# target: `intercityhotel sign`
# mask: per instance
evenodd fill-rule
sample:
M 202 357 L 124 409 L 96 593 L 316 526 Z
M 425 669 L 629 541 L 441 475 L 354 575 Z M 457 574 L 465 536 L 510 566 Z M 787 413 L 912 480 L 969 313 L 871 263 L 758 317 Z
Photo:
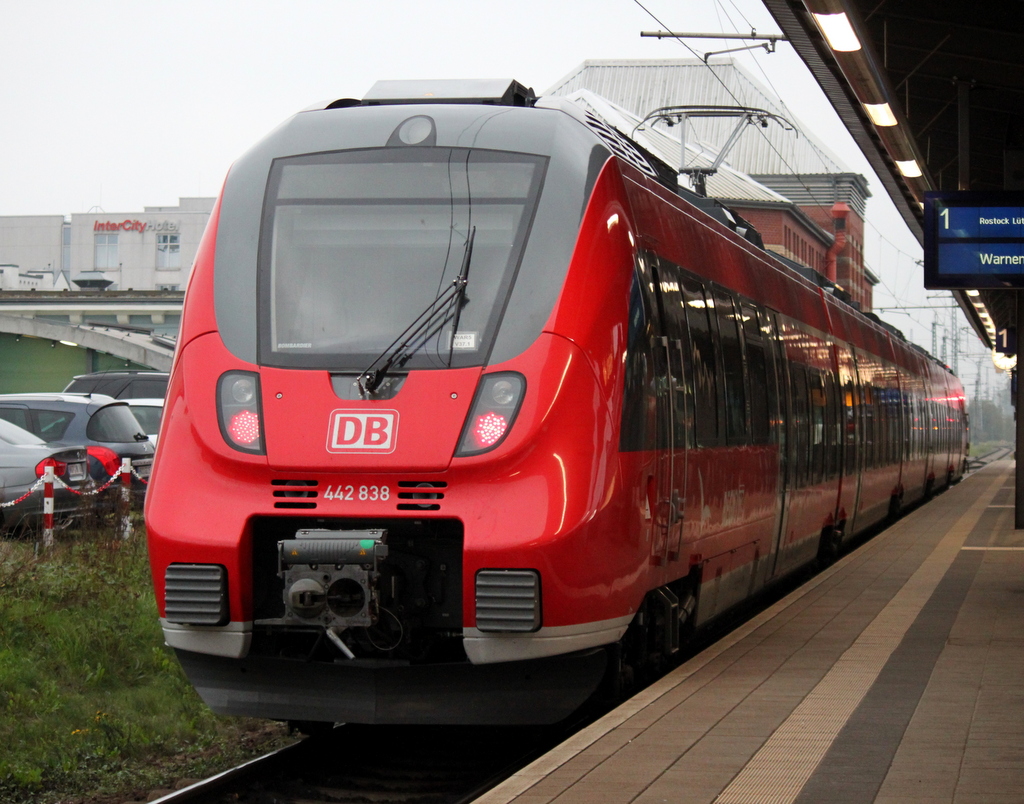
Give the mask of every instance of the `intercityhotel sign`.
M 137 232 L 142 233 L 146 231 L 165 232 L 177 232 L 179 228 L 178 223 L 173 221 L 151 222 L 128 219 L 120 222 L 104 221 L 95 221 L 94 226 L 94 232 Z

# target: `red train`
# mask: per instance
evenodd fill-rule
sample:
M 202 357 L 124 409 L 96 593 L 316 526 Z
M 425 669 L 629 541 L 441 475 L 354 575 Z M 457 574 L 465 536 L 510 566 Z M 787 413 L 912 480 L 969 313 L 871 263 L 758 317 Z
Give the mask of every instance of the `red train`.
M 308 722 L 525 723 L 558 721 L 582 703 L 605 678 L 614 681 L 672 656 L 686 635 L 790 572 L 831 556 L 849 538 L 961 477 L 968 438 L 961 384 L 934 360 L 758 247 L 757 236 L 720 206 L 675 189 L 675 174 L 629 140 L 563 99 L 541 99 L 508 82 L 379 83 L 363 101 L 345 100 L 295 115 L 231 167 L 191 275 L 146 512 L 153 574 L 164 633 L 202 697 L 218 712 Z

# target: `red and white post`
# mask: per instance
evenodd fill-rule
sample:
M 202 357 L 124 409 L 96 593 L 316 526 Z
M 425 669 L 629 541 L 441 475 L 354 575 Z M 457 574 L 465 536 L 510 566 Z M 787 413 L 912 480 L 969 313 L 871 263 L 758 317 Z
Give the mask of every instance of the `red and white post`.
M 119 535 L 121 539 L 126 540 L 131 537 L 133 529 L 130 517 L 131 507 L 131 479 L 132 467 L 130 458 L 123 457 L 120 471 L 121 487 L 120 522 Z
M 43 545 L 46 550 L 52 547 L 54 542 L 54 487 L 55 481 L 54 468 L 51 464 L 44 467 L 43 484 Z

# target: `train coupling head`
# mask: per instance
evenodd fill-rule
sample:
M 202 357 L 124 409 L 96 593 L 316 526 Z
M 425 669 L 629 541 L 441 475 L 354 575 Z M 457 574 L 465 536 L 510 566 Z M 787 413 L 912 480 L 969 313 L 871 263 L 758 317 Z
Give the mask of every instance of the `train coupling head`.
M 310 625 L 319 623 L 328 628 L 343 628 L 375 625 L 379 611 L 379 565 L 388 556 L 387 531 L 381 529 L 344 531 L 320 529 L 298 530 L 294 538 L 278 542 L 279 574 L 284 584 L 285 617 L 275 623 L 285 625 Z

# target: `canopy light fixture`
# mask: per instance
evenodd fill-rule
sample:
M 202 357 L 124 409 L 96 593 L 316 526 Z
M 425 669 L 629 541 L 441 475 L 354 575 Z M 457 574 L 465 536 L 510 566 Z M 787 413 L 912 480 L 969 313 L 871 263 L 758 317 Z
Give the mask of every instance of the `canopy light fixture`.
M 862 46 L 846 14 L 842 12 L 833 14 L 819 13 L 813 13 L 814 18 L 831 48 L 838 52 L 851 52 L 860 50 Z
M 876 104 L 864 103 L 863 105 L 869 117 L 875 125 L 881 127 L 896 126 L 898 122 L 888 103 L 882 103 Z
M 922 176 L 922 171 L 916 160 L 908 160 L 904 161 L 896 160 L 895 163 L 901 174 L 907 178 L 916 178 Z

